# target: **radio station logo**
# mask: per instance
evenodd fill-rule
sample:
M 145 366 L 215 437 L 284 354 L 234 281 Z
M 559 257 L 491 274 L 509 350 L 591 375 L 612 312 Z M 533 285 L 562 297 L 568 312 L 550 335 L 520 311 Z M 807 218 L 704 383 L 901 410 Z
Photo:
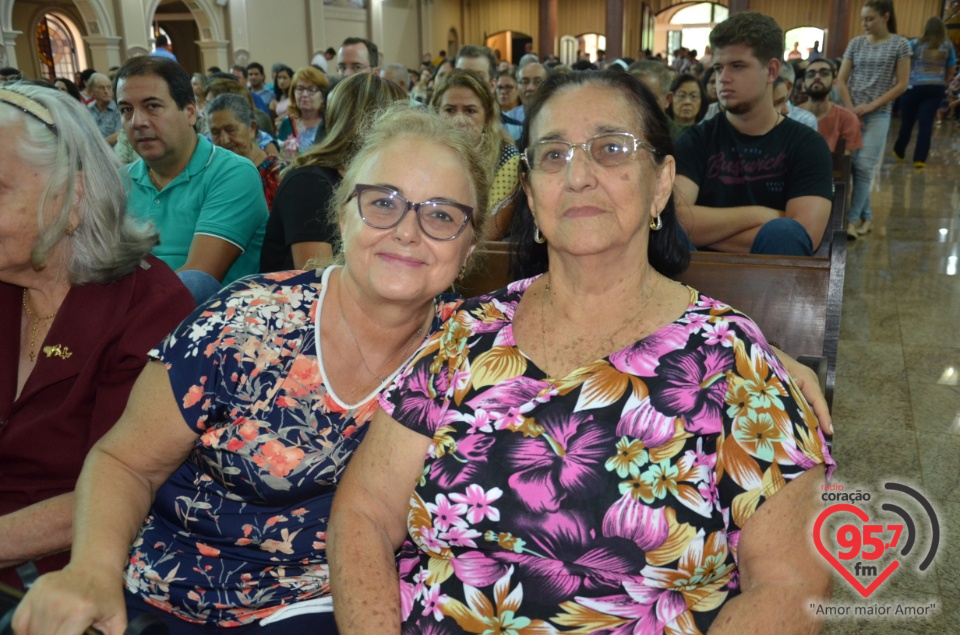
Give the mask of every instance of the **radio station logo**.
M 887 482 L 883 487 L 890 493 L 884 495 L 897 502 L 904 496 L 918 503 L 925 512 L 925 517 L 915 518 L 896 502 L 882 502 L 880 518 L 873 518 L 857 504 L 869 502 L 872 496 L 869 492 L 844 492 L 841 484 L 823 485 L 822 499 L 827 502 L 842 501 L 823 510 L 814 524 L 813 537 L 817 551 L 866 599 L 906 562 L 922 558 L 919 564 L 919 571 L 924 572 L 932 563 L 938 550 L 940 539 L 940 528 L 937 515 L 929 501 L 914 488 L 897 483 Z M 834 537 L 838 549 L 835 554 L 821 541 L 822 527 L 834 515 L 846 522 L 839 527 Z M 919 554 L 916 550 L 918 527 L 931 537 L 926 554 Z M 880 559 L 889 552 L 897 554 L 881 570 Z

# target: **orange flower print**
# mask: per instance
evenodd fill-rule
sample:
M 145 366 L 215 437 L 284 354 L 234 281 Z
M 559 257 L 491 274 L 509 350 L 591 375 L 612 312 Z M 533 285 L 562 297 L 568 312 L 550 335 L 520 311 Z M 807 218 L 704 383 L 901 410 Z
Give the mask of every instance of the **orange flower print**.
M 183 408 L 189 408 L 197 404 L 204 395 L 204 389 L 202 385 L 204 382 L 205 378 L 201 378 L 201 384 L 191 386 L 183 398 Z
M 282 387 L 286 392 L 288 397 L 295 398 L 306 394 L 318 392 L 321 376 L 319 372 L 319 366 L 316 358 L 305 356 L 297 356 L 283 381 Z
M 197 542 L 196 545 L 201 555 L 209 557 L 219 557 L 221 551 L 218 549 L 199 542 Z
M 288 448 L 275 439 L 265 443 L 260 450 L 253 457 L 254 462 L 259 466 L 267 469 L 272 476 L 284 478 L 294 470 L 304 457 L 304 452 L 298 448 Z

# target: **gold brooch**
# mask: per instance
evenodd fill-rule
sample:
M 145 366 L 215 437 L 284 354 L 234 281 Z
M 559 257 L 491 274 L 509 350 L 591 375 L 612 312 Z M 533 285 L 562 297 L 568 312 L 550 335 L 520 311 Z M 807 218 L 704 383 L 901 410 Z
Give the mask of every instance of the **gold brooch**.
M 58 345 L 46 346 L 42 349 L 47 358 L 56 357 L 66 360 L 71 357 L 73 353 L 69 349 L 68 347 L 57 344 Z

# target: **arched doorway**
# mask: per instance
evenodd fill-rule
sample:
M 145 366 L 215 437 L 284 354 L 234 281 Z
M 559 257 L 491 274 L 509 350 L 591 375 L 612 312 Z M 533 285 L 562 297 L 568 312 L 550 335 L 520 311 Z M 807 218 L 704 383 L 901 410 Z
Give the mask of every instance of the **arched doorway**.
M 506 30 L 486 37 L 485 41 L 485 45 L 495 52 L 499 51 L 500 55 L 497 60 L 506 60 L 513 65 L 517 65 L 522 57 L 525 53 L 525 48 L 528 43 L 532 45 L 533 37 L 522 32 Z
M 584 33 L 577 36 L 577 47 L 581 59 L 588 59 L 591 63 L 596 63 L 598 59 L 598 52 L 606 49 L 606 39 L 605 35 L 598 33 Z
M 196 43 L 201 39 L 199 28 L 194 16 L 186 4 L 179 0 L 162 0 L 153 15 L 151 39 L 155 41 L 157 36 L 162 33 L 167 36 L 179 64 L 190 73 L 203 71 L 200 52 Z
M 664 54 L 670 63 L 674 62 L 673 52 L 680 47 L 697 50 L 698 56 L 703 54 L 705 49 L 709 44 L 709 32 L 720 22 L 724 21 L 729 16 L 729 9 L 721 4 L 709 2 L 700 2 L 677 5 L 664 10 L 657 14 L 655 23 L 654 52 Z
M 460 47 L 460 40 L 458 32 L 456 29 L 451 27 L 448 32 L 447 41 L 447 59 L 454 60 Z
M 40 15 L 34 32 L 35 53 L 38 61 L 39 75 L 50 80 L 60 76 L 76 81 L 81 70 L 87 67 L 86 55 L 82 43 L 82 35 L 76 23 L 66 14 L 59 12 L 51 12 Z
M 153 35 L 153 27 L 162 27 L 168 34 L 175 47 L 173 51 L 181 65 L 189 72 L 201 72 L 208 66 L 216 65 L 226 69 L 231 63 L 228 58 L 228 48 L 230 44 L 225 33 L 221 5 L 226 4 L 220 0 L 148 0 L 145 13 Z M 239 61 L 241 50 L 235 51 L 235 61 Z
M 812 48 L 816 44 L 821 55 L 825 49 L 825 31 L 819 28 L 810 26 L 802 26 L 787 31 L 784 36 L 784 59 L 791 59 L 790 55 L 796 43 L 802 59 L 808 59 Z

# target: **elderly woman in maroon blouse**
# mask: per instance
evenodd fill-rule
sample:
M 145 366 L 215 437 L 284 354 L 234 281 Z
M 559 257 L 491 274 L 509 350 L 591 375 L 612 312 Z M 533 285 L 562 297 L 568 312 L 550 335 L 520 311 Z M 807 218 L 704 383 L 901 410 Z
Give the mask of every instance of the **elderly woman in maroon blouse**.
M 149 350 L 193 308 L 191 295 L 168 267 L 148 254 L 158 238 L 153 230 L 136 226 L 125 214 L 126 196 L 116 160 L 83 107 L 65 92 L 22 82 L 0 87 L 0 210 L 0 401 L 0 583 L 19 584 L 13 567 L 33 559 L 42 571 L 56 570 L 66 564 L 71 541 L 73 489 L 88 449 L 117 421 Z

